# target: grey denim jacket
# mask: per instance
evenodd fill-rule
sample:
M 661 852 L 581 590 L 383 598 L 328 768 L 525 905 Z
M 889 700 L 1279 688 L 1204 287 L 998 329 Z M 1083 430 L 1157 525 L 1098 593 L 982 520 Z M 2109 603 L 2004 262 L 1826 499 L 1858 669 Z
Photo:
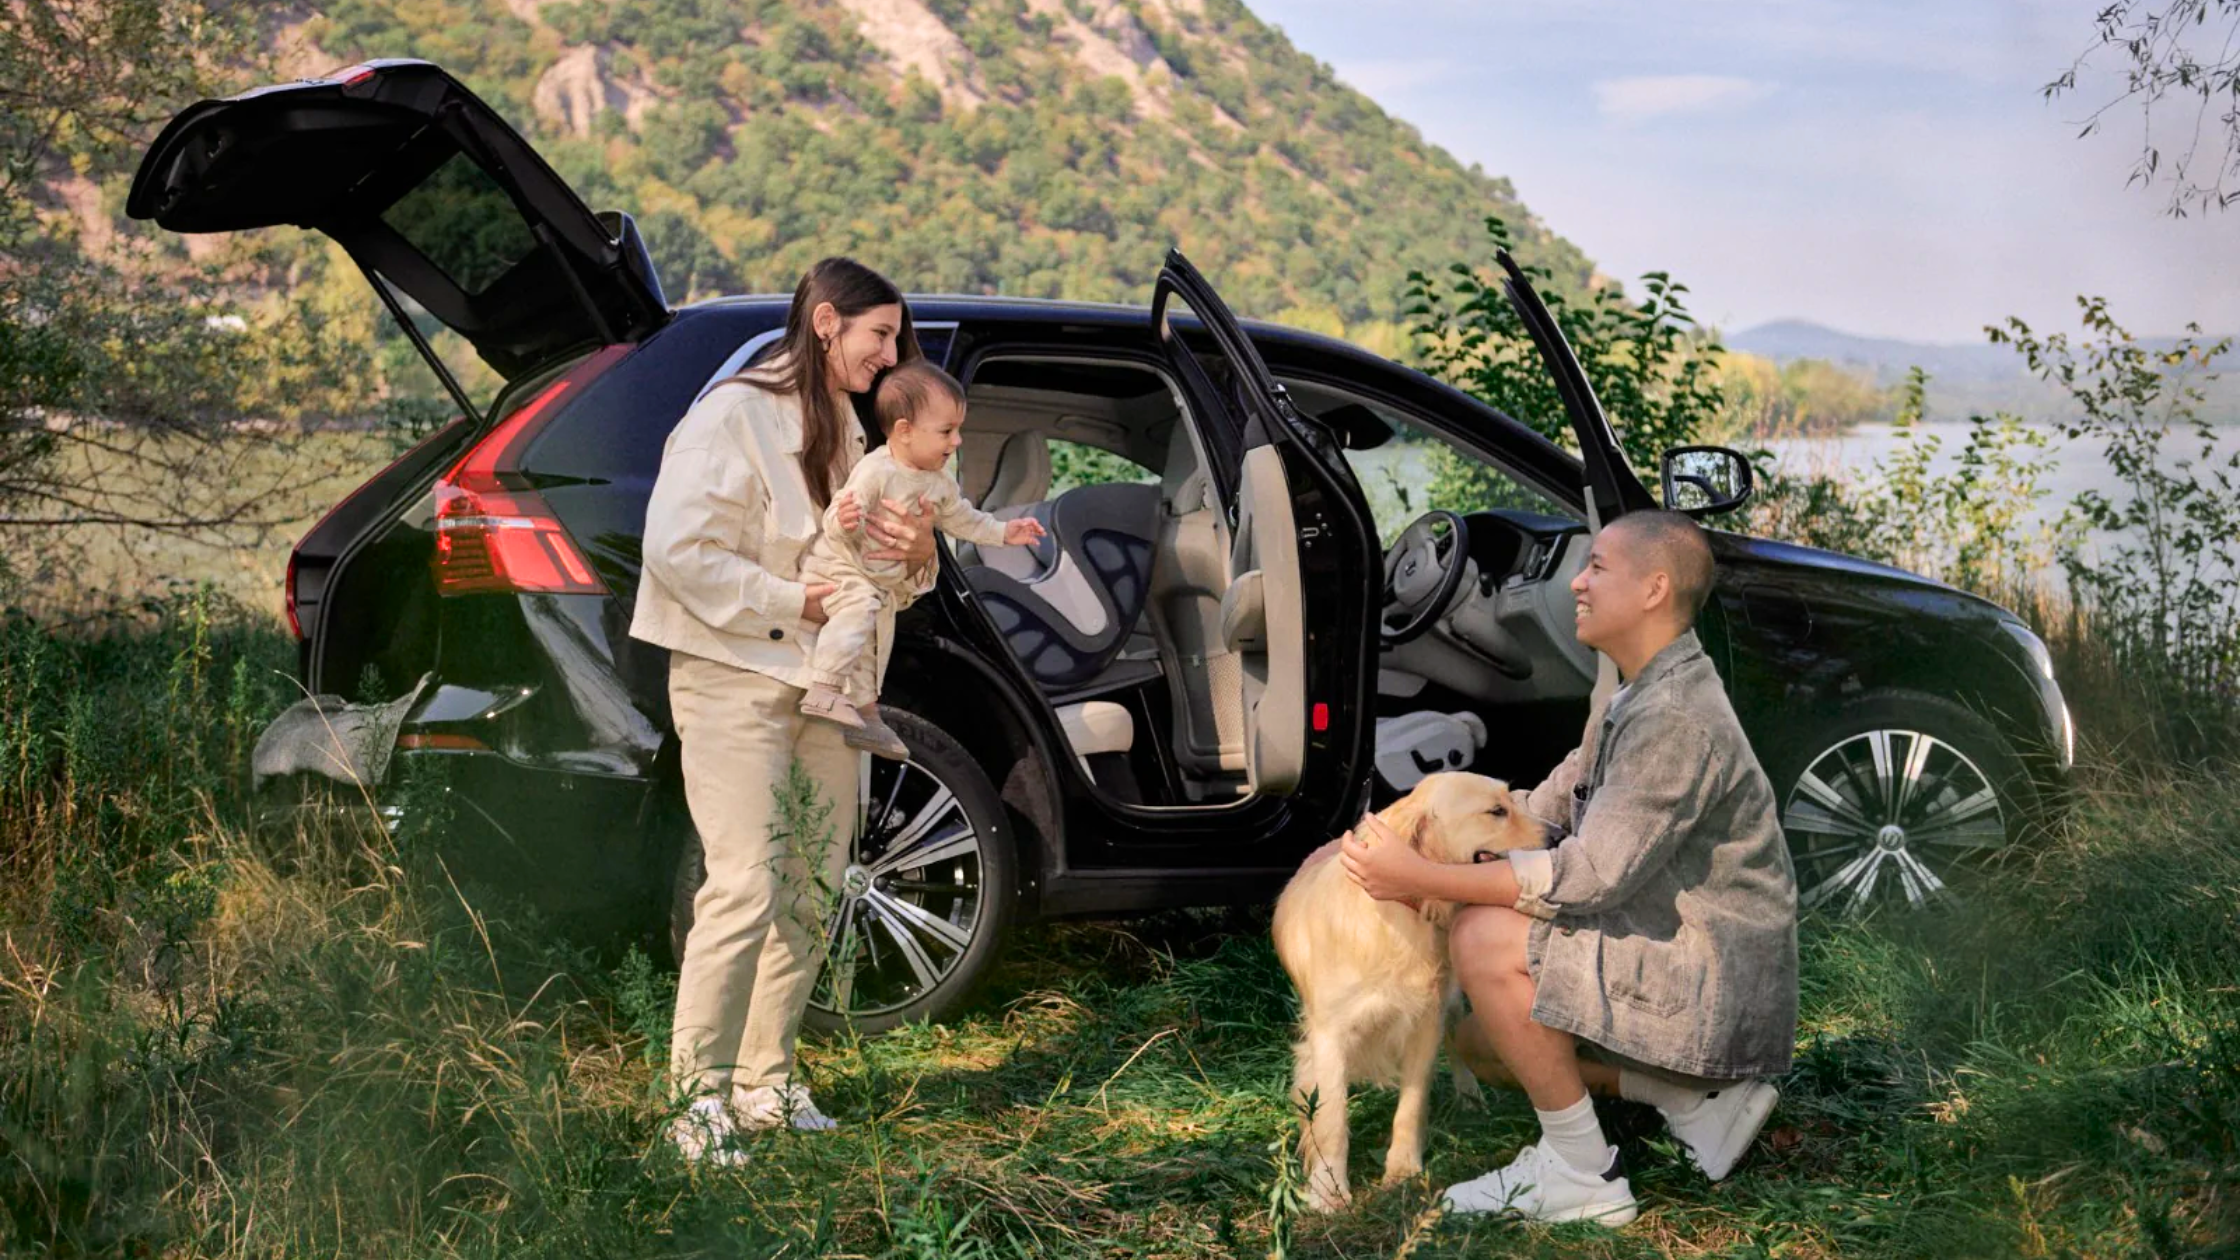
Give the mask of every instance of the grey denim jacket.
M 1632 679 L 1622 704 L 1589 720 L 1596 737 L 1522 798 L 1527 811 L 1565 833 L 1536 872 L 1520 862 L 1518 910 L 1535 918 L 1527 953 L 1538 984 L 1532 1018 L 1654 1067 L 1721 1080 L 1782 1074 L 1791 1064 L 1798 1006 L 1797 892 L 1772 789 L 1738 723 L 1716 670 L 1691 630 L 1662 650 Z

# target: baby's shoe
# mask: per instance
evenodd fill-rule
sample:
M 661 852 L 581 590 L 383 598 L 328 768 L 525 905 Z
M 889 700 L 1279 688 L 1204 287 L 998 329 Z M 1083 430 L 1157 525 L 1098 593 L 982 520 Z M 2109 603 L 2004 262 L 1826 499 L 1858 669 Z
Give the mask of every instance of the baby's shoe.
M 799 710 L 803 715 L 843 726 L 848 729 L 851 743 L 856 732 L 865 727 L 864 719 L 854 705 L 835 689 L 811 686 L 800 703 Z
M 910 756 L 909 750 L 896 733 L 880 719 L 875 709 L 868 707 L 856 711 L 863 725 L 845 731 L 844 740 L 847 746 L 890 760 L 907 761 Z

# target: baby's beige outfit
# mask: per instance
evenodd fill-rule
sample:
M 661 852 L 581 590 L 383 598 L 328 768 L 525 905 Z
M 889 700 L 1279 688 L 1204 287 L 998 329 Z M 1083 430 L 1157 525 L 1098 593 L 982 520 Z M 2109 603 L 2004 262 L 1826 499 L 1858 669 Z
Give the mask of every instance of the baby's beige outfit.
M 863 552 L 880 548 L 860 527 L 853 534 L 839 527 L 836 495 L 801 567 L 806 580 L 836 583 L 838 589 L 823 601 L 828 620 L 817 632 L 809 669 L 811 685 L 839 691 L 858 707 L 876 701 L 877 679 L 871 656 L 863 651 L 873 636 L 882 605 L 917 588 L 912 574 L 901 561 L 864 559 Z M 882 499 L 893 499 L 913 508 L 922 496 L 929 503 L 936 526 L 952 537 L 980 545 L 1001 545 L 1006 523 L 973 507 L 947 472 L 918 470 L 899 462 L 885 446 L 866 454 L 852 470 L 845 487 L 865 512 L 875 511 Z

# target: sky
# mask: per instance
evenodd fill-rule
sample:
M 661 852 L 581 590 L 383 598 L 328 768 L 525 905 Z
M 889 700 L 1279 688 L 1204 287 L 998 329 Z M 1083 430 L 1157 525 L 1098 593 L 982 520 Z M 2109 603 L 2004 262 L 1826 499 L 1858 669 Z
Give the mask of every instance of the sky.
M 2106 295 L 2118 320 L 2139 335 L 2175 334 L 2190 320 L 2213 332 L 2240 332 L 2240 209 L 2170 218 L 2166 191 L 2124 187 L 2142 134 L 2135 113 L 2113 113 L 2099 135 L 2079 140 L 2080 123 L 2116 81 L 2088 67 L 2079 94 L 2047 103 L 2039 89 L 2085 50 L 2101 0 L 2044 0 L 1848 3 L 1841 0 L 1698 0 L 1685 4 L 1574 0 L 1250 0 L 1255 12 L 1384 108 L 1463 161 L 1510 178 L 1528 208 L 1621 280 L 1662 269 L 1690 287 L 1697 317 L 1730 332 L 1780 318 L 1802 318 L 1849 332 L 1931 342 L 1982 342 L 1982 326 L 2017 314 L 2044 330 L 2076 330 L 2076 294 Z

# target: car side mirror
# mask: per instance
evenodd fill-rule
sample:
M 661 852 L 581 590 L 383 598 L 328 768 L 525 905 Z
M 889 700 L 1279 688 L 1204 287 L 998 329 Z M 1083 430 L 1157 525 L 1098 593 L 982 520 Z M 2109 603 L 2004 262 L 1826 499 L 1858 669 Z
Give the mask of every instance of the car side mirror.
M 1734 511 L 1752 496 L 1755 476 L 1747 457 L 1729 448 L 1714 446 L 1685 446 L 1668 449 L 1662 456 L 1662 491 L 1665 508 L 1695 517 Z

